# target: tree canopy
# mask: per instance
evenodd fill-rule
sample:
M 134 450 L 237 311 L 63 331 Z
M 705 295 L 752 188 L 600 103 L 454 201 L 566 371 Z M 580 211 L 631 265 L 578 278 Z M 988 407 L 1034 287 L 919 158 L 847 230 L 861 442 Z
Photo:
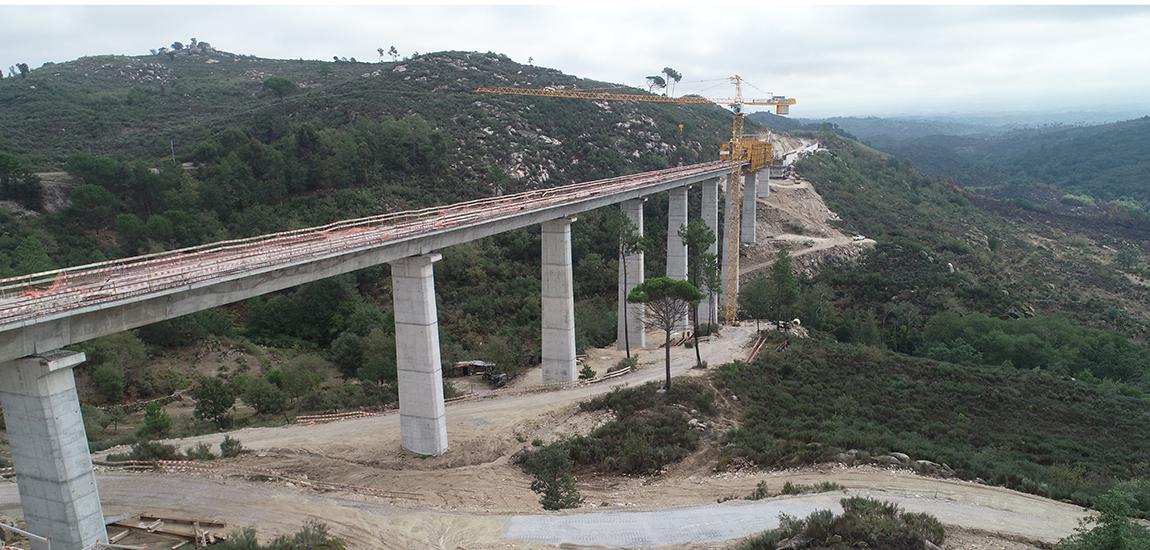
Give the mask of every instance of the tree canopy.
M 688 281 L 662 277 L 648 279 L 634 288 L 627 296 L 627 302 L 644 304 L 646 312 L 644 324 L 647 329 L 663 331 L 666 338 L 664 346 L 665 351 L 666 383 L 665 387 L 669 389 L 671 385 L 670 360 L 671 335 L 690 311 L 705 296 L 695 286 Z
M 282 103 L 284 97 L 292 93 L 298 89 L 296 83 L 286 78 L 278 76 L 273 76 L 263 80 L 263 87 L 267 89 L 277 96 Z

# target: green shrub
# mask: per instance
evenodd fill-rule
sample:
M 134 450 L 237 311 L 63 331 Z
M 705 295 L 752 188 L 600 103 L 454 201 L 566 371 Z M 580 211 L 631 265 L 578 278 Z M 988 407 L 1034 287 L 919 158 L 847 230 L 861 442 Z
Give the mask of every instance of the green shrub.
M 223 458 L 231 458 L 236 457 L 245 452 L 241 442 L 230 436 L 225 436 L 224 440 L 220 443 L 220 456 Z
M 113 462 L 128 461 L 145 461 L 168 460 L 177 460 L 181 458 L 180 454 L 175 446 L 163 444 L 158 442 L 147 440 L 141 440 L 134 444 L 131 448 L 128 454 L 113 454 L 108 456 L 108 460 Z
M 637 358 L 633 357 L 630 357 L 621 359 L 614 365 L 608 368 L 607 372 L 608 374 L 629 368 L 634 369 L 638 367 Z
M 683 458 L 698 447 L 698 434 L 687 425 L 687 415 L 679 409 L 664 405 L 660 405 L 647 410 L 638 411 L 630 415 L 621 417 L 595 429 L 588 437 L 574 437 L 566 443 L 576 464 L 611 473 L 626 474 L 657 474 L 666 466 Z
M 771 497 L 766 481 L 760 481 L 752 493 L 745 497 L 745 500 L 759 500 Z
M 1087 195 L 1065 194 L 1059 199 L 1061 203 L 1068 206 L 1081 207 L 1094 205 L 1095 202 L 1093 198 Z
M 108 403 L 116 403 L 122 399 L 126 386 L 125 372 L 122 366 L 109 363 L 103 363 L 94 368 L 91 374 L 92 381 L 101 397 Z
M 567 448 L 561 443 L 544 447 L 529 455 L 522 463 L 523 470 L 536 478 L 532 481 L 531 489 L 540 495 L 540 501 L 545 510 L 557 510 L 577 507 L 582 501 L 571 472 L 573 464 Z
M 210 377 L 205 377 L 191 393 L 196 402 L 193 415 L 196 419 L 214 422 L 218 428 L 226 428 L 231 425 L 232 419 L 229 413 L 235 402 L 235 396 L 231 389 L 220 378 Z
M 579 374 L 579 379 L 584 380 L 589 380 L 595 378 L 597 373 L 588 365 L 584 365 Z
M 264 415 L 280 414 L 286 410 L 288 395 L 263 377 L 249 380 L 243 394 L 243 400 L 259 414 Z
M 210 447 L 207 443 L 201 442 L 194 447 L 184 452 L 185 457 L 189 460 L 211 460 L 216 458 L 216 456 L 212 451 Z
M 803 520 L 784 515 L 780 516 L 780 526 L 776 529 L 765 532 L 739 545 L 740 550 L 774 550 L 780 541 L 797 537 L 811 540 L 808 548 L 848 548 L 861 547 L 888 550 L 923 550 L 926 540 L 938 546 L 944 542 L 945 533 L 942 523 L 928 514 L 902 512 L 896 504 L 860 497 L 852 497 L 839 500 L 844 513 L 837 515 L 828 510 L 816 511 Z
M 159 403 L 151 403 L 145 410 L 143 425 L 137 431 L 138 436 L 145 439 L 166 437 L 170 433 L 172 425 L 172 419 Z
M 247 528 L 231 533 L 225 540 L 212 546 L 217 550 L 343 550 L 347 548 L 346 542 L 339 538 L 332 536 L 324 524 L 313 521 L 308 521 L 301 530 L 293 535 L 288 535 L 277 537 L 266 545 L 259 542 L 255 530 Z
M 638 411 L 651 408 L 659 404 L 677 404 L 696 410 L 705 415 L 709 415 L 715 413 L 715 394 L 706 382 L 691 378 L 683 378 L 673 385 L 670 392 L 664 394 L 659 392 L 661 385 L 657 382 L 649 382 L 640 386 L 624 388 L 618 386 L 607 393 L 580 403 L 581 410 L 588 411 L 609 410 L 621 417 L 630 415 Z
M 716 323 L 702 322 L 698 326 L 698 331 L 697 333 L 700 338 L 715 334 L 716 336 L 721 330 L 721 325 Z
M 324 379 L 324 371 L 332 368 L 332 364 L 317 354 L 306 354 L 291 359 L 280 371 L 280 386 L 291 398 L 299 398 L 315 390 Z
M 1130 517 L 1135 513 L 1136 496 L 1122 491 L 1112 491 L 1096 499 L 1096 506 L 1100 514 L 1096 517 L 1084 519 L 1073 535 L 1059 542 L 1055 550 L 1117 550 L 1150 548 L 1150 530 L 1131 521 Z
M 792 495 L 827 492 L 844 490 L 843 486 L 837 483 L 824 481 L 812 485 L 802 484 L 796 484 L 789 481 L 784 483 L 784 485 L 780 493 L 782 495 Z

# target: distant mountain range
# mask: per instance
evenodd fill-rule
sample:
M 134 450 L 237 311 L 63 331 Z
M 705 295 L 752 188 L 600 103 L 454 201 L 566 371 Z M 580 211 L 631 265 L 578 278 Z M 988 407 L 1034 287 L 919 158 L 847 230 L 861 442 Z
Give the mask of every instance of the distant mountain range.
M 1048 119 L 1039 119 L 1037 115 L 978 115 L 966 120 L 955 117 L 836 117 L 824 119 L 790 119 L 766 113 L 754 113 L 748 118 L 764 126 L 781 131 L 822 128 L 832 125 L 837 130 L 860 139 L 873 147 L 910 161 L 926 174 L 947 179 L 968 187 L 992 187 L 1041 184 L 1053 186 L 1070 193 L 1108 201 L 1126 201 L 1125 205 L 1150 210 L 1150 116 L 1115 122 L 1096 123 L 1118 113 L 1067 113 Z M 1082 120 L 1091 122 L 1077 125 L 1051 122 L 1055 120 Z

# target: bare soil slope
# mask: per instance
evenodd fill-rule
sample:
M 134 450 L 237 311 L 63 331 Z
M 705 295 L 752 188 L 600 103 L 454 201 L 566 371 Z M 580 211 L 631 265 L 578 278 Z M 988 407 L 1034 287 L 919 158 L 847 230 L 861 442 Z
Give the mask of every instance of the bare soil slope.
M 827 207 L 822 198 L 809 182 L 793 179 L 771 180 L 769 197 L 758 201 L 756 229 L 758 243 L 744 246 L 741 275 L 744 280 L 768 268 L 772 264 L 780 249 L 789 250 L 799 271 L 810 273 L 830 257 L 852 260 L 860 256 L 866 248 L 873 245 L 875 241 L 868 239 L 857 240 L 845 234 L 832 224 L 840 218 Z

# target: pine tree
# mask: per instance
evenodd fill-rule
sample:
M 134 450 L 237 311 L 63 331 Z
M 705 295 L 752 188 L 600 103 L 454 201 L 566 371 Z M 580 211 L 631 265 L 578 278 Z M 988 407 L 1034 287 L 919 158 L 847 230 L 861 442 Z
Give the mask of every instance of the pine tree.
M 37 273 L 54 269 L 55 267 L 44 246 L 40 240 L 34 236 L 27 236 L 15 249 L 12 256 L 12 265 L 17 274 Z

